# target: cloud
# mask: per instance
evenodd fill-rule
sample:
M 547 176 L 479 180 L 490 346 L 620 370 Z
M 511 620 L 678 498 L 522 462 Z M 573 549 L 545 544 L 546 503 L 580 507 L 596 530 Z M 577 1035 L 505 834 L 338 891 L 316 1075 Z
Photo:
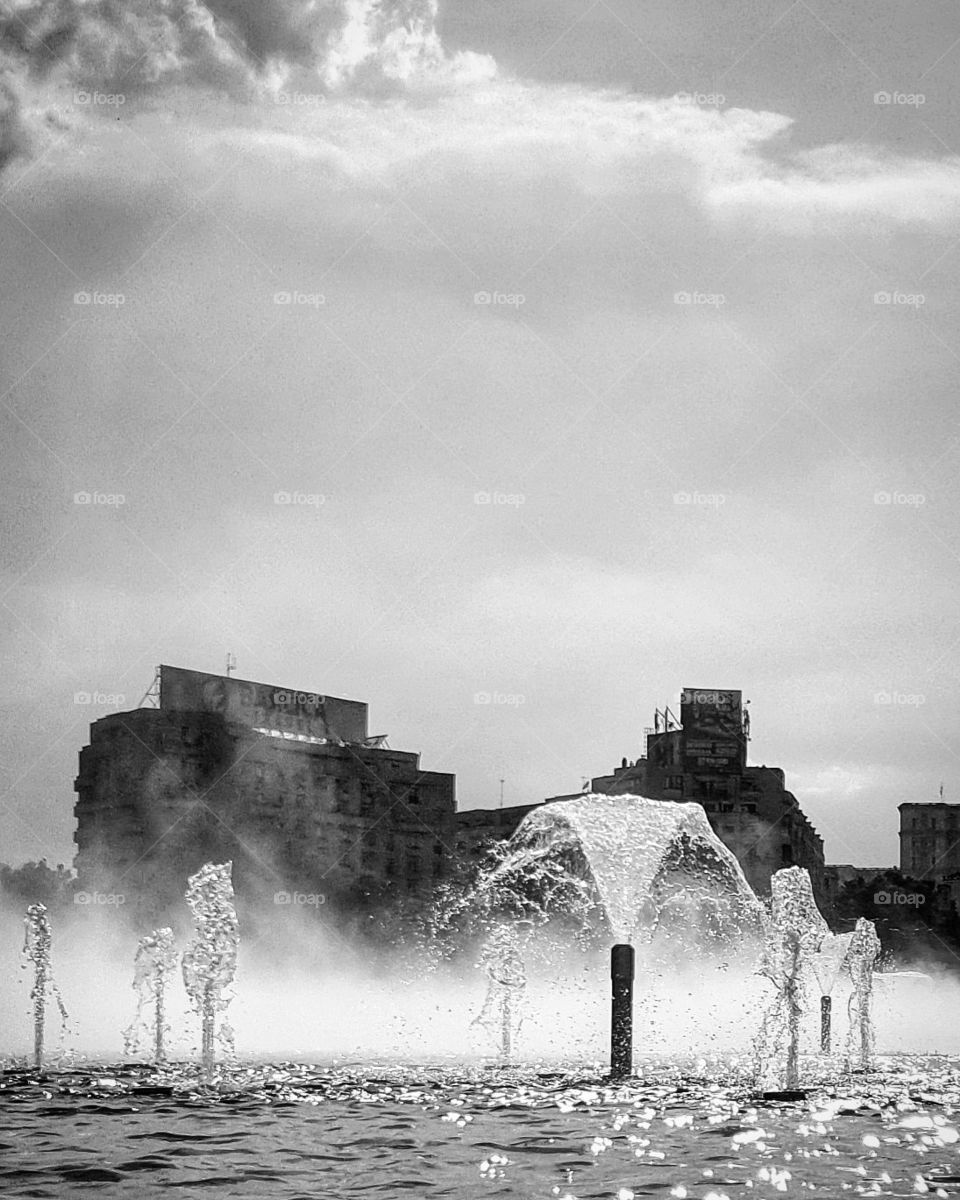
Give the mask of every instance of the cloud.
M 435 72 L 457 76 L 460 64 L 475 72 L 483 60 L 490 71 L 490 60 L 473 54 L 446 57 L 435 29 L 437 0 L 130 0 L 121 7 L 110 0 L 35 0 L 18 4 L 0 21 L 0 51 L 34 77 L 62 76 L 77 85 L 133 93 L 163 85 L 191 83 L 232 94 L 249 93 L 299 67 L 314 73 L 316 87 L 348 86 L 361 71 L 368 78 L 403 80 Z
M 291 76 L 306 90 L 380 93 L 408 85 L 453 85 L 465 79 L 491 77 L 496 67 L 489 57 L 467 53 L 447 57 L 435 29 L 437 0 L 130 0 L 121 6 L 110 0 L 33 0 L 16 4 L 0 18 L 0 64 L 20 84 L 43 79 L 51 85 L 50 104 L 69 99 L 70 89 L 133 101 L 155 96 L 164 88 L 188 86 L 243 100 L 276 93 Z M 8 158 L 27 149 L 23 118 L 11 89 L 12 102 L 0 111 L 0 140 Z M 49 118 L 48 111 L 34 114 L 38 122 Z M 117 107 L 106 105 L 112 116 Z
M 466 51 L 447 54 L 436 29 L 437 0 L 133 0 L 121 7 L 108 0 L 34 0 L 16 5 L 0 22 L 0 58 L 8 64 L 7 102 L 0 112 L 0 163 L 27 151 L 30 130 L 36 136 L 57 106 L 74 102 L 77 91 L 122 95 L 126 122 L 161 96 L 185 118 L 222 139 L 288 157 L 320 159 L 345 178 L 444 183 L 455 175 L 469 179 L 508 175 L 515 180 L 557 179 L 591 198 L 680 194 L 715 222 L 762 222 L 789 233 L 816 233 L 823 227 L 866 218 L 897 225 L 950 225 L 960 217 L 960 158 L 914 159 L 867 146 L 837 145 L 795 151 L 788 143 L 792 119 L 779 113 L 700 105 L 680 96 L 660 98 L 580 86 L 548 86 L 501 78 L 491 57 Z M 275 102 L 283 89 L 329 98 L 330 104 L 284 111 Z M 73 108 L 79 136 L 118 108 Z M 48 97 L 24 107 L 16 98 L 29 80 L 47 83 Z M 240 111 L 217 110 L 215 95 L 251 102 Z M 191 93 L 205 91 L 203 114 L 198 118 Z M 405 105 L 382 102 L 405 95 Z

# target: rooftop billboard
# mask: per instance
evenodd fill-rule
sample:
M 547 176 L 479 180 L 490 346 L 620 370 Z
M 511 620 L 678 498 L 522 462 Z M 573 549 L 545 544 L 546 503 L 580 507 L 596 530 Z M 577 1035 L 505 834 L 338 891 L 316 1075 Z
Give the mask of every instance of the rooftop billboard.
M 688 688 L 684 688 L 681 694 L 681 723 L 683 730 L 683 763 L 685 771 L 699 773 L 738 771 L 745 765 L 745 740 L 743 730 L 742 695 L 740 691 Z
M 255 728 L 351 743 L 363 742 L 367 735 L 367 707 L 365 703 L 207 673 L 160 665 L 160 706 L 162 710 L 220 713 L 229 721 Z

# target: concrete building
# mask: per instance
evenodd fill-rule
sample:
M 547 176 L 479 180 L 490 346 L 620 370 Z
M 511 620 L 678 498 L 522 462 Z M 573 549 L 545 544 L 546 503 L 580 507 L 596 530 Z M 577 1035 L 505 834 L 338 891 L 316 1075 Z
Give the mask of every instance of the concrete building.
M 635 760 L 623 759 L 619 768 L 590 782 L 590 791 L 605 794 L 637 793 L 654 799 L 701 803 L 717 836 L 735 854 L 752 888 L 768 893 L 771 875 L 784 866 L 797 865 L 808 869 L 816 892 L 822 895 L 824 886 L 823 842 L 786 786 L 782 768 L 746 765 L 750 714 L 743 708 L 741 691 L 687 688 L 682 691 L 679 721 L 668 707 L 655 713 L 653 728 L 647 730 L 645 754 Z M 489 831 L 495 836 L 508 836 L 530 807 L 499 810 L 478 810 L 457 814 L 461 838 L 474 853 L 482 835 L 484 811 L 490 818 Z M 568 795 L 548 798 L 547 803 L 574 798 Z
M 385 748 L 383 737 L 368 737 L 366 704 L 164 666 L 160 668 L 158 706 L 105 716 L 90 727 L 90 742 L 81 752 L 75 804 L 78 886 L 88 892 L 120 893 L 144 921 L 156 919 L 181 902 L 187 877 L 206 861 L 234 860 L 234 884 L 239 899 L 298 903 L 294 894 L 323 898 L 299 902 L 351 910 L 402 895 L 417 896 L 447 872 L 455 842 L 456 813 L 454 775 L 420 770 L 418 754 Z
M 914 879 L 948 885 L 952 899 L 960 906 L 960 804 L 940 802 L 906 802 L 899 805 L 900 821 L 900 870 L 903 875 Z

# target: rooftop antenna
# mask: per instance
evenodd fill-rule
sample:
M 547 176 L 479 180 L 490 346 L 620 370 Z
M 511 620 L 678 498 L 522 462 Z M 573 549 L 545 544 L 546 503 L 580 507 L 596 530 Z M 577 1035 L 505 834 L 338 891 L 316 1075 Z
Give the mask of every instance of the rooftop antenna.
M 939 792 L 940 798 L 942 801 L 943 797 L 944 787 L 943 788 L 943 783 L 942 780 L 939 787 Z
M 499 782 L 500 786 L 500 791 L 499 806 L 502 810 L 504 799 L 504 785 L 505 781 L 504 778 L 500 778 Z
M 228 652 L 226 658 L 226 676 L 230 677 L 231 671 L 236 669 L 236 656 Z
M 147 707 L 160 708 L 160 667 L 156 666 L 153 681 L 145 693 L 137 707 L 140 708 Z

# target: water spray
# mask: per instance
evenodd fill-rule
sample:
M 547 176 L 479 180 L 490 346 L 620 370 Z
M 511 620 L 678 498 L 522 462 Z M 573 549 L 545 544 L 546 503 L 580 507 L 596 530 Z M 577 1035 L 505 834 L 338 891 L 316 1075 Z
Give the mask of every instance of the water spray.
M 611 1064 L 610 1075 L 612 1079 L 628 1079 L 632 1073 L 633 1015 L 633 985 L 635 973 L 635 955 L 633 946 L 628 943 L 617 943 L 611 949 L 611 976 L 612 994 L 611 1017 Z
M 871 1003 L 874 965 L 882 947 L 874 923 L 864 918 L 858 918 L 849 948 L 847 964 L 853 986 L 849 1004 L 850 1023 L 847 1040 L 847 1057 L 850 1062 L 858 1061 L 860 1069 L 865 1070 L 869 1068 L 873 1044 L 873 1032 L 871 1018 Z
M 799 1048 L 804 999 L 802 975 L 805 967 L 814 967 L 816 957 L 830 931 L 816 904 L 809 875 L 805 869 L 793 866 L 776 872 L 771 879 L 771 916 L 759 969 L 774 985 L 775 994 L 762 1022 L 755 1045 L 758 1084 L 787 1092 L 795 1092 L 799 1087 Z
M 66 1027 L 68 1016 L 52 974 L 51 951 L 51 930 L 45 905 L 39 903 L 28 906 L 24 920 L 25 932 L 22 956 L 34 964 L 34 980 L 30 995 L 33 1005 L 34 1029 L 34 1066 L 37 1071 L 41 1071 L 43 1066 L 45 1023 L 45 1011 L 48 994 L 54 995 L 61 1017 L 61 1030 Z
M 832 1048 L 832 993 L 848 955 L 853 933 L 839 934 L 826 933 L 823 938 L 817 951 L 809 955 L 809 964 L 818 985 L 820 994 L 820 1053 L 829 1054 Z
M 500 1057 L 505 1063 L 510 1061 L 514 1052 L 514 1038 L 522 1022 L 521 1004 L 526 984 L 526 973 L 519 933 L 513 923 L 502 923 L 495 928 L 484 945 L 481 955 L 481 963 L 488 977 L 488 991 L 481 1011 L 473 1024 L 490 1027 L 499 1034 Z
M 210 1079 L 215 1062 L 216 1016 L 225 1010 L 232 996 L 223 994 L 235 977 L 239 941 L 238 924 L 230 875 L 232 863 L 217 865 L 208 863 L 189 879 L 185 900 L 192 911 L 197 932 L 195 939 L 183 956 L 182 967 L 185 986 L 202 1025 L 201 1057 L 204 1076 Z M 224 1022 L 219 1033 L 220 1041 L 232 1050 L 232 1029 Z
M 135 957 L 133 986 L 138 995 L 137 1011 L 133 1023 L 123 1032 L 125 1051 L 128 1055 L 135 1053 L 148 1034 L 152 1034 L 154 1061 L 159 1064 L 165 1060 L 164 1036 L 170 1030 L 166 1023 L 165 1006 L 167 986 L 177 962 L 173 931 L 168 928 L 160 928 L 140 939 Z M 143 1013 L 151 1004 L 153 1008 L 151 1030 Z

